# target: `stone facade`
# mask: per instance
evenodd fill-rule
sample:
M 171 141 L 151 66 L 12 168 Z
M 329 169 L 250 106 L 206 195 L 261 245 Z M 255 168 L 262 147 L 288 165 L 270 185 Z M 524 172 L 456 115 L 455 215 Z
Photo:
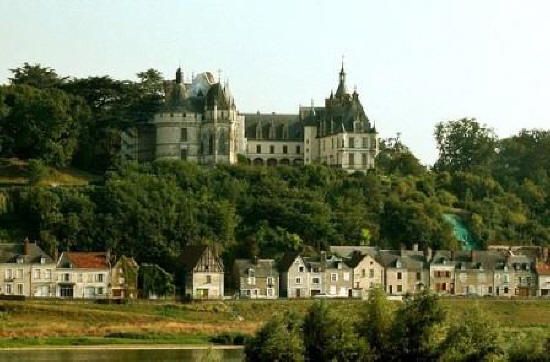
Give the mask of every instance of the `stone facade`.
M 189 82 L 185 83 L 182 71 L 178 68 L 175 81 L 165 81 L 164 94 L 164 108 L 149 122 L 139 124 L 127 130 L 121 138 L 122 160 L 136 160 L 140 162 L 147 162 L 159 159 L 182 159 L 202 164 L 235 163 L 240 154 L 251 164 L 272 166 L 281 165 L 325 164 L 352 172 L 358 171 L 365 172 L 374 168 L 374 161 L 378 151 L 378 134 L 365 113 L 357 92 L 348 93 L 345 82 L 346 74 L 342 64 L 337 91 L 326 99 L 324 107 L 299 107 L 298 114 L 254 113 L 239 113 L 227 83 L 223 85 L 208 72 L 198 74 Z
M 35 244 L 29 242 L 27 238 L 23 244 L 0 244 L 0 275 L 3 276 L 3 283 L 0 284 L 0 294 L 5 295 L 16 295 L 32 297 L 50 297 L 55 295 L 55 261 L 45 253 Z
M 235 288 L 240 298 L 261 299 L 276 299 L 279 295 L 279 275 L 274 259 L 238 259 L 234 261 L 233 278 L 236 282 Z
M 186 246 L 182 252 L 180 259 L 184 277 L 183 280 L 183 286 L 184 294 L 192 299 L 223 299 L 224 295 L 224 270 L 223 263 L 215 248 L 210 246 Z
M 57 288 L 55 296 L 62 298 L 75 298 L 98 299 L 110 297 L 111 269 L 110 256 L 108 252 L 63 252 L 60 257 L 57 263 L 57 267 L 55 271 Z

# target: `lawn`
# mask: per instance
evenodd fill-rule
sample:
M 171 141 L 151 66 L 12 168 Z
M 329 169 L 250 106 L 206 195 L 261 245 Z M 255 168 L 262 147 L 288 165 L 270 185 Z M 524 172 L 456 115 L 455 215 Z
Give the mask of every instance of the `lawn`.
M 203 344 L 220 335 L 249 335 L 255 332 L 270 315 L 291 311 L 303 315 L 314 300 L 242 301 L 211 302 L 184 304 L 140 301 L 124 305 L 107 305 L 88 302 L 31 300 L 23 302 L 15 301 L 0 301 L 0 347 L 55 345 L 138 343 Z M 550 301 L 533 300 L 521 301 L 480 299 L 476 300 L 443 300 L 451 318 L 459 318 L 475 304 L 495 318 L 504 330 L 511 335 L 536 333 L 550 337 Z M 357 316 L 363 307 L 363 302 L 355 300 L 330 300 L 326 302 L 339 312 L 350 317 Z

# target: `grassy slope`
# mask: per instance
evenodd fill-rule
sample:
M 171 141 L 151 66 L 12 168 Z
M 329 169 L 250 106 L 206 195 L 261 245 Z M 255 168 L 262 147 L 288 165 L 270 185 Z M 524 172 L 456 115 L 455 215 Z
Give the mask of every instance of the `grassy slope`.
M 40 182 L 39 185 L 44 186 L 56 186 L 60 185 L 71 186 L 79 186 L 86 185 L 91 181 L 99 177 L 86 172 L 72 168 L 64 168 L 62 169 L 51 169 L 50 175 Z M 8 159 L 4 158 L 0 158 L 0 185 L 9 186 L 13 186 L 28 185 L 28 179 L 26 175 L 27 161 L 12 158 Z
M 289 310 L 303 315 L 313 301 L 238 301 L 186 304 L 167 304 L 142 302 L 126 305 L 102 305 L 82 302 L 42 301 L 0 301 L 0 347 L 47 345 L 154 343 L 187 344 L 207 343 L 210 337 L 225 333 L 240 334 L 251 334 L 272 314 Z M 537 333 L 550 337 L 550 301 L 504 301 L 481 299 L 479 300 L 445 300 L 444 302 L 452 318 L 458 318 L 475 303 L 497 320 L 503 329 L 510 335 Z M 356 316 L 362 308 L 362 301 L 328 301 L 336 310 L 350 316 Z

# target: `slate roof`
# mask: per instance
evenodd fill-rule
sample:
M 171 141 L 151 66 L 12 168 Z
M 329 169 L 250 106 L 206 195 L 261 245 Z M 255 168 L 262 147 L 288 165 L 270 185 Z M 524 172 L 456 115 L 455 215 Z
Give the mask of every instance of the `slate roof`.
M 292 264 L 300 254 L 299 252 L 286 252 L 279 263 L 279 269 L 281 272 L 285 272 L 289 269 Z
M 250 259 L 236 259 L 234 263 L 239 275 L 244 277 L 248 276 L 248 270 L 253 267 L 254 271 L 255 277 L 267 277 L 276 276 L 279 274 L 276 267 L 274 259 L 258 259 L 254 264 L 254 261 Z
M 350 257 L 356 251 L 362 254 L 368 254 L 374 257 L 378 254 L 378 247 L 364 246 L 330 246 L 330 251 L 335 254 L 342 257 Z
M 16 263 L 18 257 L 23 257 L 23 263 L 40 263 L 40 259 L 44 257 L 46 263 L 52 263 L 53 259 L 48 255 L 37 245 L 33 243 L 29 243 L 29 255 L 24 255 L 24 243 L 0 243 L 0 263 Z
M 400 268 L 404 268 L 408 269 L 415 270 L 423 269 L 427 264 L 424 257 L 423 252 L 419 251 L 403 250 L 381 250 L 379 253 L 378 260 L 384 267 L 388 267 L 393 268 L 397 267 L 397 262 L 400 262 L 401 264 Z
M 189 271 L 193 269 L 197 264 L 205 251 L 209 247 L 205 245 L 191 245 L 185 247 L 182 252 L 180 257 L 180 261 L 185 271 Z
M 280 114 L 244 113 L 245 121 L 245 138 L 253 140 L 278 140 L 299 141 L 303 141 L 303 125 L 299 118 L 299 114 Z M 262 134 L 260 138 L 256 138 L 257 125 L 260 124 Z M 285 127 L 289 128 L 287 138 L 283 138 L 283 132 Z M 269 137 L 271 127 L 274 127 L 274 138 Z
M 109 257 L 109 253 L 105 252 L 63 252 L 57 264 L 58 267 L 63 268 L 74 268 L 97 269 L 102 269 L 109 268 L 110 264 Z

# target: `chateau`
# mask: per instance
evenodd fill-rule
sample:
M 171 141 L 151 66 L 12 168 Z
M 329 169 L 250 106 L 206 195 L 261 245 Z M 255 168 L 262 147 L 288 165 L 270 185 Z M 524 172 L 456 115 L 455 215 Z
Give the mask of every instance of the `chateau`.
M 164 82 L 164 108 L 150 121 L 128 130 L 122 136 L 122 154 L 124 159 L 148 162 L 160 159 L 183 159 L 201 164 L 236 163 L 239 156 L 249 164 L 270 166 L 283 165 L 325 164 L 352 172 L 359 171 L 364 172 L 374 168 L 374 161 L 378 151 L 377 131 L 367 116 L 355 90 L 351 95 L 346 88 L 346 74 L 342 63 L 336 93 L 331 92 L 323 107 L 310 106 L 306 107 L 300 106 L 297 114 L 257 113 L 239 113 L 228 85 L 215 80 L 212 74 L 208 72 L 195 75 L 190 83 L 186 83 L 181 68 L 177 69 L 175 80 Z

